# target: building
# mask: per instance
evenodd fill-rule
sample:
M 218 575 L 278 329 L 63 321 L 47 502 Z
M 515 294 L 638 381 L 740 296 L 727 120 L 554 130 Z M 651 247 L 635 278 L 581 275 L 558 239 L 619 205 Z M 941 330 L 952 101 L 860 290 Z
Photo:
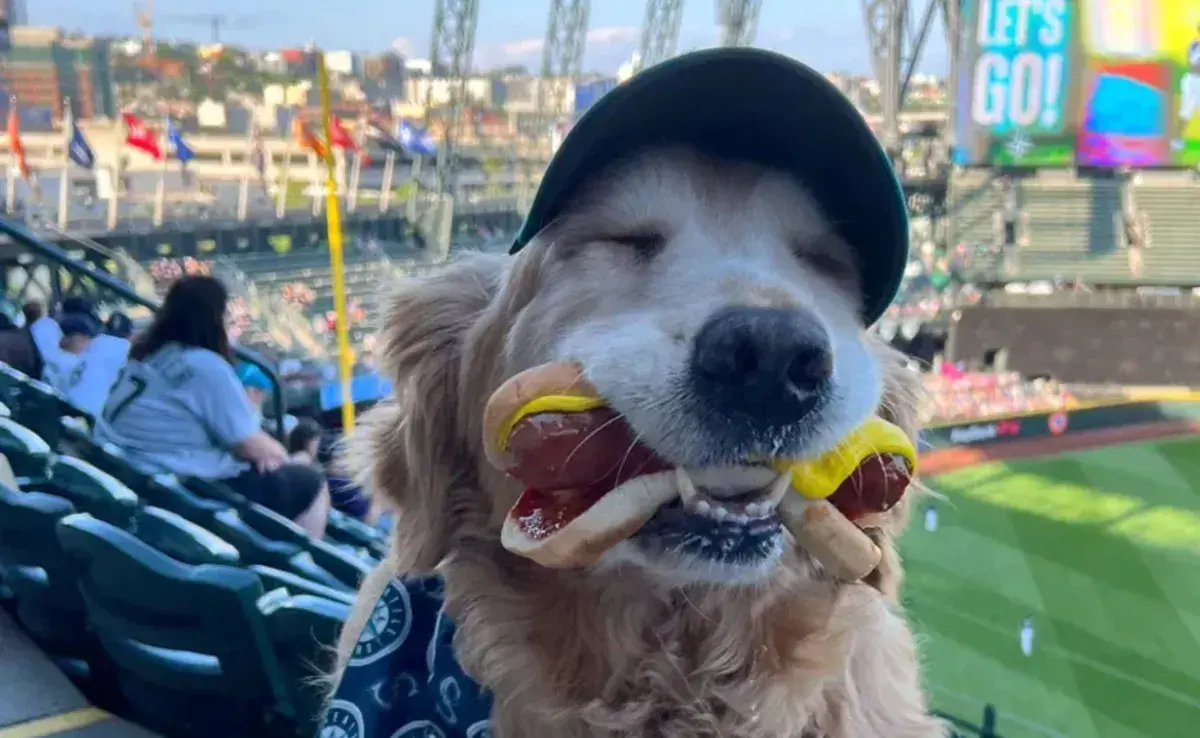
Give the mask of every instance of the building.
M 45 111 L 56 121 L 62 118 L 64 100 L 70 99 L 75 116 L 82 119 L 115 117 L 117 110 L 109 44 L 106 40 L 64 35 L 59 29 L 22 26 L 13 28 L 10 35 L 11 47 L 4 55 L 5 64 L 0 65 L 0 84 L 9 95 L 15 96 L 22 109 Z
M 28 22 L 28 16 L 26 4 L 27 0 L 0 0 L 0 19 L 6 19 L 9 26 L 15 26 L 26 25 Z

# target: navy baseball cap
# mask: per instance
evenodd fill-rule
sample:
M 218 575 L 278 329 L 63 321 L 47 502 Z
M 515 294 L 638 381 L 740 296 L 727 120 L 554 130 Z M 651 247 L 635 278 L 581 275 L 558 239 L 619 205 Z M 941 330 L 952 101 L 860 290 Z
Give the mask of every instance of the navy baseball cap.
M 89 313 L 79 312 L 72 312 L 62 315 L 58 322 L 64 336 L 77 335 L 83 335 L 93 339 L 102 332 L 102 326 L 97 318 Z
M 784 55 L 753 48 L 723 48 L 686 53 L 643 71 L 602 97 L 577 121 L 551 159 L 523 225 L 509 253 L 516 253 L 559 215 L 583 186 L 610 164 L 648 146 L 680 144 L 717 157 L 751 162 L 793 174 L 815 197 L 840 236 L 854 249 L 862 277 L 864 322 L 871 324 L 883 314 L 899 288 L 908 256 L 909 234 L 906 200 L 895 170 L 867 123 L 844 95 L 818 72 Z
M 127 338 L 132 335 L 134 328 L 132 320 L 129 316 L 120 311 L 111 313 L 105 325 L 105 332 L 113 336 L 120 338 Z

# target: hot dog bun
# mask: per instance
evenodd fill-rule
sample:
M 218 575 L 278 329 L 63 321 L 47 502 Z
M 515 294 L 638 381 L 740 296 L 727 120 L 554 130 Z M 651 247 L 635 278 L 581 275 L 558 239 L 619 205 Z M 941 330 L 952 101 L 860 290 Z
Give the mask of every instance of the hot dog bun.
M 494 393 L 485 407 L 483 429 L 485 455 L 493 465 L 522 481 L 528 487 L 505 518 L 501 541 L 506 549 L 552 568 L 582 567 L 593 563 L 610 547 L 634 534 L 661 506 L 678 495 L 671 475 L 659 473 L 647 449 L 636 449 L 626 425 L 612 421 L 617 417 L 575 364 L 555 363 L 529 369 L 512 377 Z M 616 448 L 617 454 L 605 453 Z

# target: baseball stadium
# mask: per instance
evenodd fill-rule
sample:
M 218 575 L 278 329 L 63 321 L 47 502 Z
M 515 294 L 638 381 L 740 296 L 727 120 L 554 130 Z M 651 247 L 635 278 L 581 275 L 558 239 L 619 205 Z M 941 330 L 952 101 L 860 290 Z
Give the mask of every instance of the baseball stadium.
M 450 622 L 441 609 L 420 648 L 429 683 L 406 672 L 382 676 L 371 692 L 380 707 L 426 700 L 403 725 L 369 723 L 365 706 L 325 693 L 338 636 L 351 619 L 356 594 L 386 561 L 402 516 L 349 478 L 335 456 L 360 414 L 394 395 L 380 369 L 386 285 L 436 271 L 469 253 L 507 253 L 522 231 L 546 167 L 590 110 L 677 52 L 682 1 L 648 0 L 634 56 L 617 78 L 581 74 L 590 3 L 552 0 L 541 74 L 475 79 L 470 68 L 480 0 L 436 0 L 428 70 L 404 69 L 418 84 L 393 106 L 345 92 L 356 66 L 337 72 L 335 53 L 311 49 L 287 63 L 309 78 L 305 93 L 240 131 L 198 129 L 154 99 L 182 60 L 141 49 L 105 83 L 96 43 L 24 24 L 24 4 L 8 7 L 0 58 L 8 115 L 6 203 L 0 231 L 0 738 L 459 738 L 490 738 L 496 725 L 475 713 L 475 693 L 433 677 Z M 951 738 L 1191 738 L 1200 728 L 1200 0 L 863 0 L 873 77 L 868 84 L 827 76 L 862 116 L 902 187 L 910 246 L 897 296 L 869 329 L 899 351 L 924 385 L 911 522 L 897 542 L 904 569 L 898 604 L 914 636 L 928 712 Z M 187 405 L 225 420 L 244 411 L 275 463 L 241 455 L 234 474 L 140 462 L 142 448 L 96 430 L 136 415 L 147 384 L 129 370 L 167 313 L 202 313 L 200 284 L 219 284 L 231 377 L 204 388 Z M 420 629 L 414 614 L 397 636 L 395 611 L 443 588 L 424 579 L 417 589 L 388 587 L 371 614 L 348 663 L 373 666 Z M 760 2 L 716 2 L 721 47 L 755 47 Z M 81 357 L 119 349 L 100 397 L 80 391 Z M 924 86 L 915 71 L 934 43 L 947 52 L 946 79 Z M 140 90 L 134 102 L 91 116 L 103 85 Z M 60 79 L 41 103 L 41 66 L 72 69 L 75 104 Z M 185 429 L 143 408 L 149 433 L 192 443 Z M 803 738 L 885 738 L 809 726 Z M 196 429 L 197 444 L 231 434 L 216 419 Z M 360 89 L 387 88 L 364 61 Z M 153 2 L 135 17 L 149 43 Z M 482 101 L 503 83 L 506 107 Z

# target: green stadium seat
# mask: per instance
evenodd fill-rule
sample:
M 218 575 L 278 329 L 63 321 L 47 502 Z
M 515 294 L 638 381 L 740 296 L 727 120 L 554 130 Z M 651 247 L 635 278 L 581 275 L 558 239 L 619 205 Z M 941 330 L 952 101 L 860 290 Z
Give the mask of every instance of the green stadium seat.
M 63 434 L 61 422 L 63 418 L 79 418 L 90 427 L 94 421 L 90 414 L 76 407 L 52 387 L 40 381 L 31 379 L 24 382 L 18 393 L 16 406 L 12 408 L 16 419 L 42 437 L 53 448 L 58 449 Z
M 0 402 L 0 417 L 11 418 L 12 416 L 12 411 L 6 403 Z
M 330 510 L 326 533 L 326 537 L 333 542 L 355 547 L 363 548 L 373 555 L 382 557 L 386 552 L 386 536 L 375 528 L 355 518 L 337 510 Z
M 351 588 L 330 572 L 316 564 L 311 553 L 294 543 L 272 540 L 245 523 L 236 510 L 229 509 L 215 514 L 209 529 L 219 537 L 228 542 L 238 550 L 244 564 L 265 566 L 285 571 L 325 586 L 340 590 L 347 590 Z
M 131 717 L 147 727 L 181 737 L 295 735 L 297 713 L 267 630 L 265 615 L 288 601 L 282 593 L 266 597 L 258 575 L 245 569 L 216 565 L 191 566 L 174 560 L 129 533 L 88 516 L 72 515 L 59 522 L 58 536 L 83 596 L 90 624 L 104 650 L 120 668 L 116 679 L 131 708 Z M 317 648 L 297 657 L 318 661 L 321 653 Z
M 240 565 L 240 555 L 234 547 L 207 530 L 172 512 L 148 505 L 139 511 L 136 518 L 134 531 L 139 539 L 172 558 L 183 563 L 195 565 L 214 564 L 236 566 Z
M 130 529 L 140 503 L 138 496 L 124 484 L 81 459 L 67 456 L 58 456 L 51 465 L 49 480 L 40 489 L 63 497 L 71 501 L 79 511 L 86 512 L 101 520 L 125 529 Z
M 39 645 L 52 655 L 69 658 L 85 658 L 94 652 L 94 643 L 87 634 L 84 605 L 55 533 L 57 523 L 66 516 L 74 514 L 76 510 L 69 501 L 57 496 L 35 492 L 22 492 L 0 485 L 0 566 L 6 583 L 15 596 L 17 617 Z
M 187 488 L 197 495 L 203 498 L 219 501 L 236 508 L 244 508 L 247 502 L 243 496 L 235 492 L 221 482 L 194 477 L 184 476 L 179 479 Z
M 40 481 L 46 478 L 52 455 L 51 447 L 39 436 L 28 428 L 9 418 L 0 418 L 0 453 L 6 457 L 16 477 L 20 480 Z
M 333 668 L 336 655 L 332 648 L 350 614 L 351 604 L 309 595 L 298 595 L 280 603 L 267 613 L 267 628 L 285 679 L 291 690 L 290 698 L 297 711 L 303 735 L 310 736 L 317 734 L 326 696 L 320 678 Z M 313 653 L 320 654 L 315 662 L 311 658 Z
M 114 445 L 106 443 L 100 444 L 89 439 L 76 445 L 80 456 L 89 463 L 126 485 L 147 504 L 156 506 L 173 512 L 198 525 L 207 526 L 214 514 L 230 506 L 220 501 L 200 497 L 183 485 L 178 478 L 170 474 L 151 475 L 141 471 L 130 462 L 122 450 Z
M 343 590 L 330 588 L 286 571 L 259 565 L 253 565 L 248 568 L 258 574 L 266 590 L 284 589 L 289 596 L 310 595 L 350 605 L 354 604 L 354 594 Z
M 355 590 L 375 563 L 322 541 L 313 538 L 297 524 L 273 511 L 255 503 L 251 503 L 240 513 L 247 525 L 269 538 L 294 544 L 308 551 L 317 565 L 334 575 L 341 583 Z

